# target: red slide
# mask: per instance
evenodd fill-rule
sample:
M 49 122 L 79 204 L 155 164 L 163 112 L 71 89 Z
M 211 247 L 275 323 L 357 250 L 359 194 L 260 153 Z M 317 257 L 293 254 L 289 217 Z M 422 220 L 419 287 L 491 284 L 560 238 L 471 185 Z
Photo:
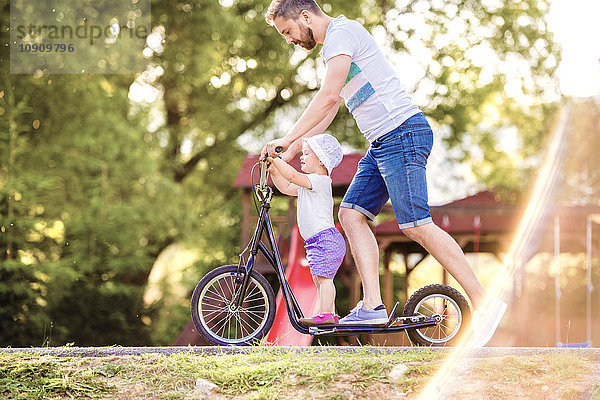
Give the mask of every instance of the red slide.
M 287 268 L 285 274 L 291 288 L 305 316 L 312 316 L 318 312 L 318 303 L 317 292 L 305 256 L 304 242 L 299 233 L 297 224 L 293 230 L 290 242 L 290 251 Z M 295 330 L 290 323 L 287 312 L 281 289 L 280 288 L 276 300 L 276 314 L 273 326 L 265 338 L 265 345 L 282 346 L 308 346 L 312 344 L 313 336 L 302 334 Z

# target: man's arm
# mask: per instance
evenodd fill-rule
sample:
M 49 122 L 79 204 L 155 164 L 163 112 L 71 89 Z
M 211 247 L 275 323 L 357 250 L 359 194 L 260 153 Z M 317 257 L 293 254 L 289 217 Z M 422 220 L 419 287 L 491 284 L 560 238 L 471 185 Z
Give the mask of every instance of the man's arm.
M 316 127 L 328 117 L 331 117 L 329 124 L 337 112 L 331 110 L 340 105 L 340 93 L 345 83 L 350 67 L 352 57 L 342 54 L 331 58 L 327 63 L 325 77 L 323 84 L 302 115 L 287 134 L 282 138 L 268 142 L 261 154 L 262 158 L 266 153 L 273 154 L 275 147 L 280 146 L 286 151 L 293 142 L 302 137 Z
M 291 143 L 288 148 L 285 152 L 281 154 L 281 158 L 285 161 L 288 162 L 292 160 L 296 154 L 302 150 L 302 138 L 307 138 L 324 132 L 329 126 L 337 114 L 342 98 L 338 96 L 338 103 L 333 107 L 331 109 L 327 116 L 316 126 L 305 134 L 300 138 Z

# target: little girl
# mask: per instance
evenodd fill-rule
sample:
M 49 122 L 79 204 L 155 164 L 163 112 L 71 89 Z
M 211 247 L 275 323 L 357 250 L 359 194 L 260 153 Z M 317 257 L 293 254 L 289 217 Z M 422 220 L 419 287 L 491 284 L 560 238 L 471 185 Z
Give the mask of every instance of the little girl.
M 299 319 L 302 326 L 312 326 L 326 324 L 337 324 L 340 318 L 335 313 L 335 289 L 333 279 L 344 258 L 346 247 L 344 238 L 334 226 L 333 213 L 332 181 L 330 177 L 332 169 L 340 164 L 343 156 L 340 144 L 334 137 L 328 134 L 320 134 L 304 139 L 301 158 L 301 173 L 277 156 L 266 158 L 271 164 L 268 170 L 271 174 L 272 179 L 279 191 L 290 196 L 298 196 L 297 217 L 300 234 L 305 240 L 306 256 L 317 291 L 319 302 L 319 313 L 309 318 Z

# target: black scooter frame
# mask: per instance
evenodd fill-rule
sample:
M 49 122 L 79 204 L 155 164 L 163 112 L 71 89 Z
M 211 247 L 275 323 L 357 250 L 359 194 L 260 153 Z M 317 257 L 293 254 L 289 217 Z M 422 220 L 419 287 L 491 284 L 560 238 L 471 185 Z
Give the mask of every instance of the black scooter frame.
M 324 325 L 316 327 L 305 327 L 299 324 L 299 319 L 305 317 L 285 276 L 284 268 L 279 253 L 269 213 L 273 190 L 270 186 L 256 184 L 253 188 L 255 195 L 261 204 L 257 226 L 249 244 L 240 255 L 239 271 L 246 271 L 240 274 L 241 286 L 238 298 L 238 304 L 244 297 L 247 288 L 249 277 L 259 250 L 275 271 L 277 275 L 290 322 L 297 331 L 304 334 L 342 336 L 394 332 L 398 332 L 410 329 L 422 328 L 434 326 L 441 321 L 441 316 L 435 315 L 431 317 L 419 316 L 399 317 L 393 318 L 399 303 L 395 304 L 387 323 L 379 326 L 355 324 Z M 248 261 L 244 263 L 244 254 L 249 251 Z M 268 246 L 261 239 L 265 233 Z

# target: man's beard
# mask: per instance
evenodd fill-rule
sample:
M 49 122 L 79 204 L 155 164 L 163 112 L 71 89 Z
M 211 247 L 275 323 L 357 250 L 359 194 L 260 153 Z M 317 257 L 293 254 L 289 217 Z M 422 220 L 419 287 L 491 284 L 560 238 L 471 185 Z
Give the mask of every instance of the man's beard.
M 312 29 L 310 27 L 306 27 L 306 30 L 301 31 L 301 39 L 298 41 L 294 41 L 293 43 L 302 47 L 309 51 L 315 48 L 317 43 L 315 41 Z

